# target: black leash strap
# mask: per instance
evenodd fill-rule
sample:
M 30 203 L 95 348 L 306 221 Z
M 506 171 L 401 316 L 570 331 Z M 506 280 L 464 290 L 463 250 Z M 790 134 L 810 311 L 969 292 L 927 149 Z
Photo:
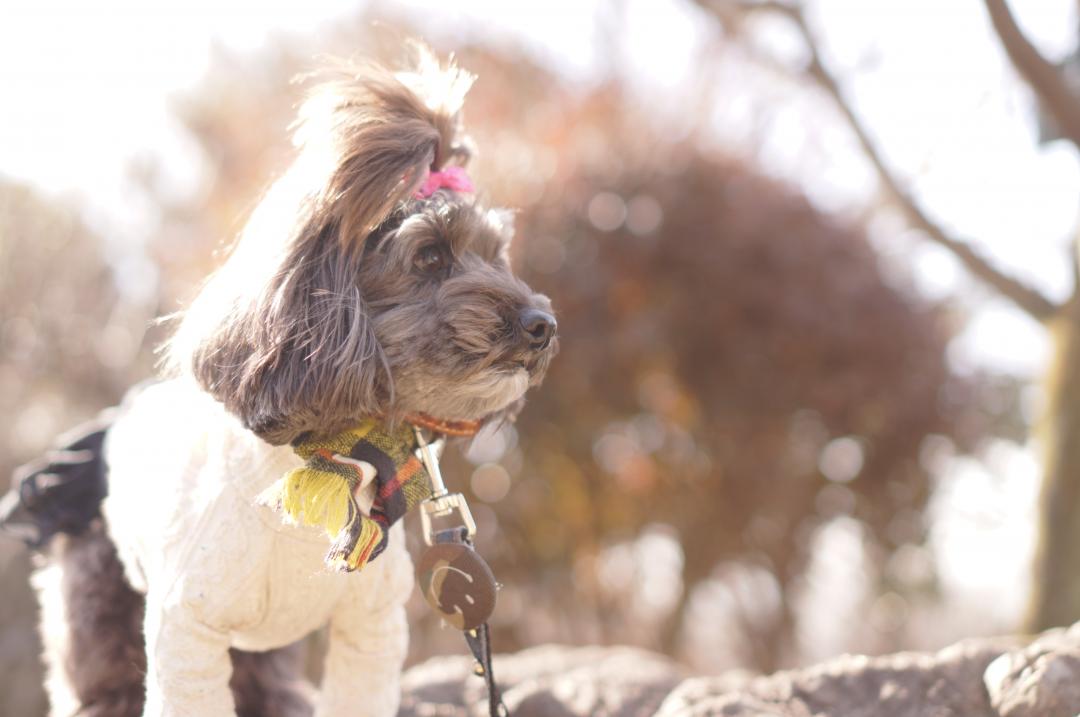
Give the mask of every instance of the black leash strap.
M 489 626 L 486 622 L 478 628 L 464 633 L 468 645 L 477 662 L 476 673 L 484 678 L 487 688 L 489 717 L 510 717 L 510 712 L 502 700 L 501 693 L 494 676 L 491 651 Z

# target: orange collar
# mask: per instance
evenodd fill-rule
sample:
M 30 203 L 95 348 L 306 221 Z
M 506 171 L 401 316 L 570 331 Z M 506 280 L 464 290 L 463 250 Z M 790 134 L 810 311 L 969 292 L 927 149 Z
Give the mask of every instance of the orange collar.
M 404 419 L 407 423 L 449 436 L 462 437 L 474 436 L 480 429 L 483 421 L 477 420 L 457 420 L 439 419 L 423 413 L 407 414 Z

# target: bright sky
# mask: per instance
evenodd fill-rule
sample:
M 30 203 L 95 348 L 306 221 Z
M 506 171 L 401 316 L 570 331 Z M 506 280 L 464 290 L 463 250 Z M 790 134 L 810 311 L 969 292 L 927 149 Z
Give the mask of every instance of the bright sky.
M 205 71 L 213 44 L 240 50 L 256 48 L 272 33 L 309 33 L 355 11 L 357 4 L 343 0 L 97 0 L 7 0 L 0 12 L 0 174 L 79 201 L 94 224 L 119 242 L 134 241 L 155 218 L 128 188 L 124 174 L 132 158 L 159 154 L 178 193 L 199 185 L 200 162 L 169 113 L 169 95 L 198 81 Z M 1061 144 L 1038 148 L 1029 100 L 994 42 L 980 2 L 927 0 L 818 0 L 811 15 L 824 37 L 831 65 L 848 80 L 847 87 L 893 163 L 937 217 L 1020 276 L 1059 299 L 1070 289 L 1064 244 L 1077 223 L 1080 168 L 1074 150 Z M 501 0 L 463 0 L 442 4 L 404 0 L 398 5 L 413 14 L 434 40 L 482 34 L 499 42 L 520 44 L 572 77 L 589 79 L 599 66 L 616 65 L 636 75 L 643 98 L 652 102 L 676 92 L 680 78 L 705 72 L 701 52 L 704 23 L 698 12 L 676 2 L 629 0 L 618 10 L 600 0 L 512 4 Z M 771 173 L 797 180 L 821 207 L 852 210 L 874 193 L 874 177 L 821 96 L 802 93 L 735 68 L 717 72 L 714 125 L 719 141 L 744 152 L 751 133 L 767 115 L 770 127 L 757 157 Z M 946 525 L 936 535 L 945 568 L 959 570 L 966 584 L 985 587 L 991 566 L 973 567 L 962 559 L 982 539 L 994 546 L 995 565 L 1010 564 L 1022 573 L 1030 554 L 1030 540 L 1007 540 L 1000 536 L 1030 535 L 1031 479 L 1038 471 L 1030 450 L 1018 457 L 954 466 L 952 489 L 940 491 L 935 508 Z M 951 349 L 950 357 L 961 367 L 988 367 L 1034 377 L 1042 370 L 1048 351 L 1045 333 L 1020 313 L 975 286 L 945 251 L 895 231 L 896 222 L 879 218 L 873 237 L 884 254 L 913 269 L 916 285 L 931 296 L 957 295 L 976 308 L 972 322 Z M 1077 22 L 1074 0 L 1016 3 L 1022 25 L 1049 56 L 1059 60 L 1075 47 Z M 790 28 L 775 22 L 760 27 L 761 46 L 782 57 L 799 55 Z M 983 493 L 999 523 L 967 523 L 963 506 Z M 626 32 L 617 47 L 601 43 L 597 23 L 622 22 Z M 1011 512 L 996 510 L 1000 504 L 1022 506 Z
M 214 43 L 239 50 L 255 49 L 273 32 L 311 32 L 332 17 L 346 13 L 355 4 L 338 0 L 307 0 L 303 3 L 196 0 L 104 0 L 88 3 L 77 0 L 6 0 L 0 15 L 0 173 L 30 182 L 52 193 L 79 197 L 95 224 L 109 232 L 136 233 L 154 219 L 135 200 L 125 180 L 127 165 L 145 152 L 162 155 L 179 192 L 194 187 L 198 179 L 198 160 L 170 113 L 169 94 L 194 84 L 206 72 Z

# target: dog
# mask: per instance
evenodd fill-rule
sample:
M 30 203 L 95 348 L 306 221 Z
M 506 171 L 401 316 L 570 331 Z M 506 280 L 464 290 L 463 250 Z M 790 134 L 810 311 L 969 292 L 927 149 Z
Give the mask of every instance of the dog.
M 408 640 L 404 604 L 414 584 L 400 521 L 390 529 L 386 550 L 358 572 L 335 572 L 324 567 L 327 536 L 316 529 L 288 524 L 259 497 L 280 477 L 303 463 L 290 446 L 303 436 L 334 433 L 370 416 L 395 426 L 419 414 L 441 420 L 493 423 L 514 418 L 528 389 L 540 384 L 558 347 L 552 303 L 513 275 L 507 254 L 513 231 L 511 212 L 487 208 L 473 196 L 465 169 L 471 150 L 461 126 L 461 107 L 473 77 L 424 53 L 413 68 L 395 73 L 374 63 L 333 67 L 302 105 L 295 131 L 296 159 L 252 213 L 228 258 L 181 316 L 166 347 L 162 379 L 132 390 L 103 431 L 103 449 L 87 461 L 101 473 L 108 495 L 84 531 L 64 529 L 51 542 L 47 563 L 33 577 L 41 602 L 51 715 L 187 717 L 306 715 L 390 717 L 400 706 L 399 678 Z M 317 696 L 300 679 L 299 639 L 327 625 L 329 647 Z

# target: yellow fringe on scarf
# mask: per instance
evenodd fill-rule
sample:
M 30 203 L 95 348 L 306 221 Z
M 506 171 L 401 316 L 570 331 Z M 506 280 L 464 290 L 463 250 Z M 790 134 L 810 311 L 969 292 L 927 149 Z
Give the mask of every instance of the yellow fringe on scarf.
M 293 450 L 306 461 L 303 466 L 293 469 L 258 497 L 258 502 L 280 511 L 286 521 L 292 524 L 322 528 L 332 543 L 325 562 L 333 569 L 343 571 L 357 570 L 379 555 L 386 545 L 388 527 L 406 511 L 431 493 L 426 474 L 413 454 L 414 444 L 411 430 L 406 426 L 390 434 L 372 418 L 355 427 L 331 437 L 303 440 L 293 445 Z M 378 519 L 362 515 L 354 495 L 363 478 L 361 467 L 349 456 L 361 442 L 369 444 L 368 450 L 376 449 L 393 465 L 395 475 L 378 475 L 375 483 L 377 495 L 372 512 Z M 377 494 L 383 485 L 391 481 L 396 483 L 390 495 L 399 496 L 393 509 Z

